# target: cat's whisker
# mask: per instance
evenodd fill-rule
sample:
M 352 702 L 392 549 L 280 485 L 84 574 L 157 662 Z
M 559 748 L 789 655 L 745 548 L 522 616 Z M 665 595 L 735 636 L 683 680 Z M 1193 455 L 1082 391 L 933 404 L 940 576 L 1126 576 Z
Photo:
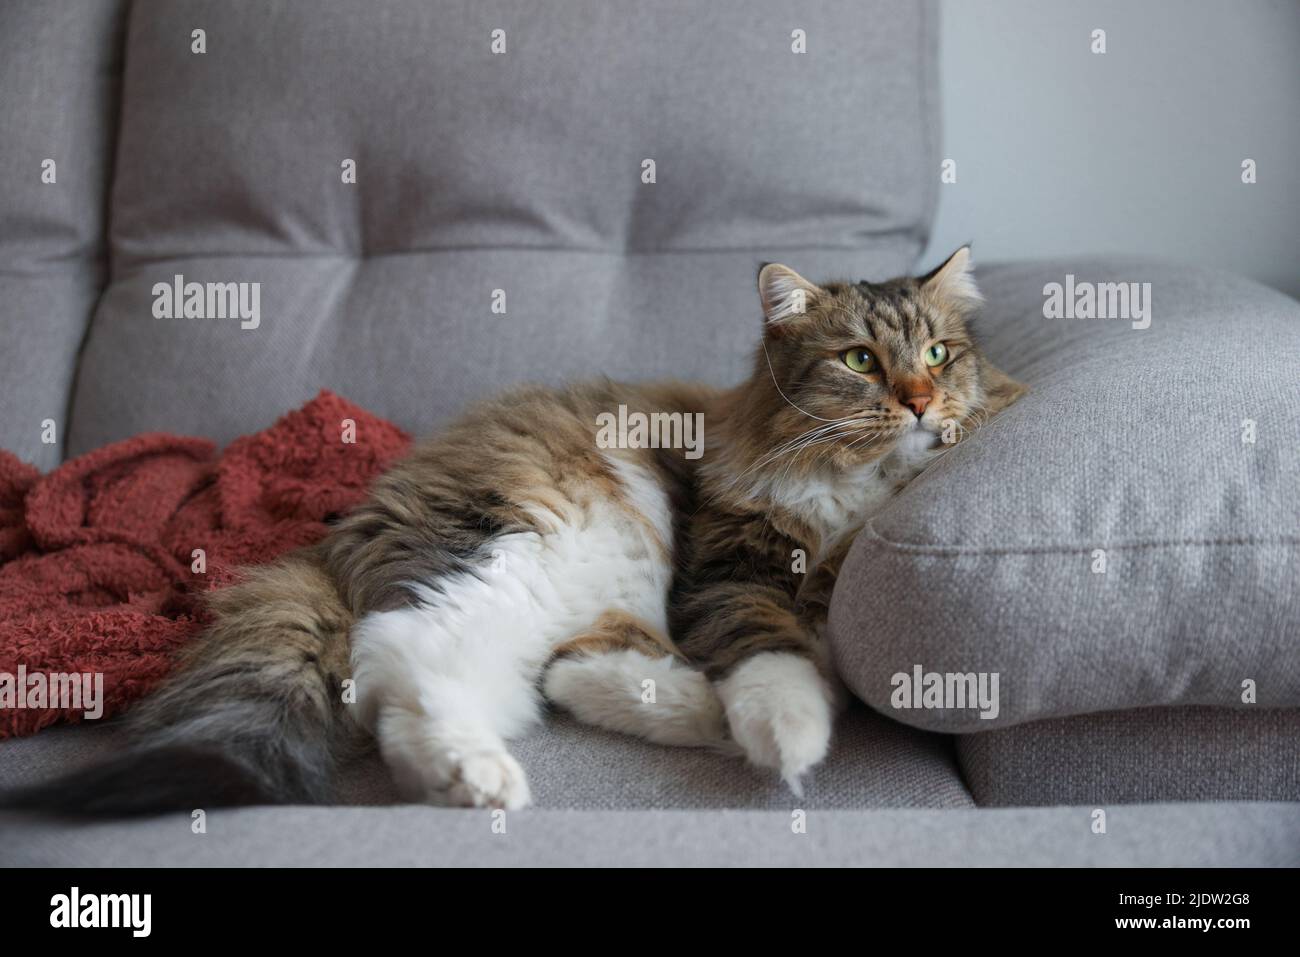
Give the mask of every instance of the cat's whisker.
M 858 415 L 852 415 L 834 420 L 827 420 L 827 424 L 817 426 L 783 443 L 766 453 L 720 488 L 704 502 L 697 507 L 696 512 L 710 505 L 723 495 L 735 489 L 746 476 L 788 454 L 793 455 L 799 451 L 802 443 L 807 443 L 831 432 L 853 424 L 859 420 L 869 421 Z
M 830 425 L 822 426 L 804 433 L 785 443 L 768 453 L 737 476 L 737 480 L 790 452 L 797 451 L 802 443 L 815 439 L 827 433 L 850 424 L 852 422 L 837 422 Z
M 859 441 L 890 434 L 890 430 L 884 429 L 870 423 L 857 424 L 847 423 L 848 427 L 811 437 L 796 447 L 782 453 L 790 456 L 790 460 L 786 465 L 784 476 L 797 461 L 800 453 L 816 445 L 827 445 L 814 459 L 814 465 L 829 451 L 833 451 L 836 444 L 842 440 L 863 433 Z
M 771 450 L 738 475 L 732 486 L 751 472 L 763 467 L 787 454 L 798 451 L 802 444 L 822 437 L 845 427 L 856 425 L 873 426 L 872 416 L 858 414 L 834 420 L 827 420 L 828 424 L 813 428 Z
M 766 340 L 761 340 L 762 347 L 766 360 L 772 382 L 778 393 L 784 401 L 797 411 L 811 418 L 826 422 L 835 421 L 822 418 L 801 408 L 788 398 L 781 388 L 776 376 L 767 347 Z

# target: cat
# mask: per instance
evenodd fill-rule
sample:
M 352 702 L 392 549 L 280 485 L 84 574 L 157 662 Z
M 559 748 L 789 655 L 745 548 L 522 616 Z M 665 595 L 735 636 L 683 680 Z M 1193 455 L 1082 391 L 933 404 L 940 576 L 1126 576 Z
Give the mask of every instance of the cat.
M 668 745 L 716 748 L 777 772 L 793 791 L 827 752 L 835 714 L 846 698 L 830 664 L 823 629 L 836 572 L 856 532 L 878 508 L 950 444 L 1017 399 L 1024 389 L 989 363 L 970 336 L 968 320 L 981 301 L 965 246 L 924 277 L 815 285 L 781 264 L 765 264 L 757 276 L 763 325 L 751 377 L 727 391 L 675 382 L 629 386 L 606 380 L 558 389 L 525 387 L 480 405 L 379 478 L 366 502 L 341 519 L 320 544 L 248 572 L 243 582 L 211 594 L 212 625 L 185 650 L 176 674 L 128 715 L 137 742 L 121 754 L 59 782 L 11 795 L 7 803 L 83 812 L 126 813 L 229 804 L 327 802 L 336 761 L 374 738 L 401 794 L 409 800 L 473 807 L 519 808 L 529 804 L 528 780 L 506 744 L 538 721 L 546 702 L 588 723 Z M 648 415 L 703 415 L 703 453 L 597 442 L 597 422 L 621 407 Z

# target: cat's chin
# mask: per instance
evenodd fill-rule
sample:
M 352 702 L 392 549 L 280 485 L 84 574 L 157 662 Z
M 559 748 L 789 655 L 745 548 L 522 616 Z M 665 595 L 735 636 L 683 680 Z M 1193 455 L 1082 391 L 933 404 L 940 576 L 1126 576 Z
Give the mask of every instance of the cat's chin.
M 894 450 L 906 453 L 929 451 L 940 443 L 940 434 L 938 428 L 932 428 L 921 420 L 917 420 L 908 428 L 902 432 L 894 444 Z

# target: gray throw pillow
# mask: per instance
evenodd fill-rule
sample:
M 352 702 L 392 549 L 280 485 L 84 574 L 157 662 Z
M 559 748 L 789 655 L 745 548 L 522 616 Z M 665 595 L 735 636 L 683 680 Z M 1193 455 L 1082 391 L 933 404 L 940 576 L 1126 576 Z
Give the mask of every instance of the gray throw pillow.
M 1028 394 L 904 489 L 860 534 L 842 568 L 831 610 L 830 641 L 841 676 L 862 700 L 906 723 L 934 730 L 972 732 L 1050 717 L 1155 705 L 1300 706 L 1300 304 L 1275 291 L 1226 273 L 1130 261 L 993 266 L 977 274 L 988 302 L 977 324 L 992 361 L 1031 387 Z M 1045 317 L 1045 286 L 1108 282 L 1137 282 L 1149 315 L 1125 319 Z M 970 687 L 987 699 L 959 702 L 957 693 Z M 939 675 L 946 697 L 934 697 Z

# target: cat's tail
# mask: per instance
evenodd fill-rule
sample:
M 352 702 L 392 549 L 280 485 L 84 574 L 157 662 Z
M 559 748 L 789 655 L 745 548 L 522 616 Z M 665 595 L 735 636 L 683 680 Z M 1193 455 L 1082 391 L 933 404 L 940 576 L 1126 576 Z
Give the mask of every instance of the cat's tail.
M 344 684 L 348 671 L 348 632 L 353 620 L 314 549 L 250 571 L 242 583 L 211 593 L 212 625 L 184 651 L 176 673 L 128 714 L 132 743 L 120 753 L 50 782 L 0 794 L 0 806 L 89 815 L 127 815 L 244 804 L 324 803 L 331 795 L 334 764 L 340 751 L 355 740 L 355 723 L 345 713 Z

